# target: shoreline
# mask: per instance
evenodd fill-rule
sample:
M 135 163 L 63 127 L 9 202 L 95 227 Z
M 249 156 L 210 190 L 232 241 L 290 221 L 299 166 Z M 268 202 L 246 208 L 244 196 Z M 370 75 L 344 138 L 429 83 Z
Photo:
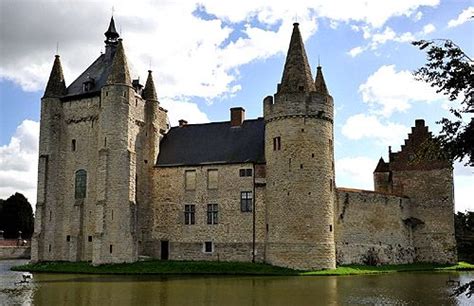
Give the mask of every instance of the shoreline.
M 94 266 L 88 262 L 45 262 L 15 266 L 10 269 L 13 271 L 44 273 L 86 274 L 121 275 L 214 275 L 269 276 L 332 276 L 355 275 L 370 275 L 387 273 L 406 272 L 439 272 L 474 271 L 474 264 L 463 262 L 456 264 L 440 264 L 422 263 L 374 266 L 356 265 L 339 266 L 335 269 L 329 270 L 305 271 L 296 270 L 259 263 L 235 262 L 191 261 L 169 261 L 151 260 L 132 263 L 108 264 Z

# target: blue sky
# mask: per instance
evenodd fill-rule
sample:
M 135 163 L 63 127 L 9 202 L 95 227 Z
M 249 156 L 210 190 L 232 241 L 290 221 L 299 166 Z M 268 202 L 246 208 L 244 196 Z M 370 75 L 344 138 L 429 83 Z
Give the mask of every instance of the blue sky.
M 280 80 L 293 22 L 297 20 L 305 40 L 306 49 L 314 74 L 319 58 L 329 90 L 334 99 L 336 110 L 335 128 L 336 180 L 338 186 L 372 189 L 372 172 L 380 155 L 387 159 L 387 146 L 392 145 L 393 150 L 398 150 L 415 119 L 423 117 L 433 132 L 440 129 L 434 122 L 447 114 L 448 101 L 425 84 L 414 80 L 411 72 L 425 63 L 425 55 L 410 44 L 415 39 L 448 38 L 454 40 L 467 54 L 474 55 L 474 22 L 467 17 L 474 15 L 473 1 L 413 0 L 381 1 L 377 0 L 354 0 L 273 2 L 270 7 L 265 0 L 241 1 L 92 1 L 22 1 L 4 0 L 0 5 L 0 198 L 5 198 L 15 191 L 25 192 L 31 203 L 35 202 L 38 126 L 40 101 L 58 44 L 67 84 L 71 83 L 104 49 L 103 36 L 109 21 L 112 5 L 117 26 L 122 35 L 133 77 L 145 79 L 147 70 L 152 67 L 160 101 L 169 111 L 171 123 L 176 124 L 178 119 L 186 119 L 191 123 L 228 120 L 230 106 L 244 106 L 247 119 L 262 116 L 262 98 L 274 93 Z M 456 210 L 474 210 L 474 204 L 469 196 L 474 186 L 473 169 L 456 164 L 455 169 Z

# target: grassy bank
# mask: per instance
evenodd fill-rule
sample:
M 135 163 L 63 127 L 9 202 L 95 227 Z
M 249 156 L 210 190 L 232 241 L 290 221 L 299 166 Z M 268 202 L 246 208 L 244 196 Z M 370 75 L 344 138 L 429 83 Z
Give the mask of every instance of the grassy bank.
M 168 274 L 231 275 L 315 275 L 358 275 L 384 273 L 418 271 L 428 271 L 439 272 L 467 270 L 474 270 L 474 265 L 472 264 L 461 262 L 456 265 L 416 264 L 374 266 L 352 265 L 339 267 L 333 270 L 309 271 L 300 271 L 263 264 L 259 264 L 232 262 L 214 262 L 192 261 L 162 261 L 154 260 L 133 263 L 113 264 L 94 266 L 86 262 L 79 262 L 75 263 L 67 262 L 48 262 L 24 265 L 13 267 L 12 270 L 19 271 L 57 273 L 107 274 L 132 274 L 136 275 L 155 274 L 170 275 Z

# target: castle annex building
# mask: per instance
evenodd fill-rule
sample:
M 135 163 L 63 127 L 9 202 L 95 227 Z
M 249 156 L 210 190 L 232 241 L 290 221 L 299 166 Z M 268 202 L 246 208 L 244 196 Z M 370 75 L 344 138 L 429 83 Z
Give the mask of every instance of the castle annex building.
M 334 165 L 334 103 L 325 83 L 321 67 L 317 67 L 314 80 L 298 26 L 294 25 L 281 81 L 275 94 L 263 99 L 263 117 L 247 120 L 243 108 L 231 108 L 229 121 L 189 125 L 183 119 L 177 127 L 170 127 L 166 110 L 159 105 L 151 70 L 144 86 L 131 78 L 123 45 L 112 19 L 105 35 L 105 51 L 76 80 L 66 87 L 59 56 L 55 60 L 41 104 L 41 117 L 37 204 L 32 253 L 32 261 L 91 261 L 95 264 L 137 261 L 140 256 L 177 260 L 253 261 L 300 269 L 328 269 L 340 264 L 367 263 L 456 262 L 453 216 L 453 180 L 451 164 L 446 161 L 415 158 L 418 148 L 432 138 L 423 120 L 417 120 L 400 152 L 389 152 L 388 163 L 381 158 L 374 172 L 375 192 L 336 187 Z

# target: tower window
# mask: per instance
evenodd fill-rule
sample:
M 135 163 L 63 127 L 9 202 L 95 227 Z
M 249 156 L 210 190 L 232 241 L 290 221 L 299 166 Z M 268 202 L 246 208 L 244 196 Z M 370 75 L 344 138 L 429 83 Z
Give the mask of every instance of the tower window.
M 87 173 L 85 170 L 81 169 L 75 172 L 75 199 L 82 199 L 86 197 L 87 181 Z
M 69 238 L 71 238 L 70 235 L 67 235 L 66 240 L 68 242 L 70 242 L 71 239 Z
M 204 252 L 207 253 L 212 253 L 213 251 L 213 242 L 211 241 L 208 241 L 204 242 Z
M 333 191 L 333 180 L 331 179 L 330 178 L 329 183 L 330 191 Z
M 48 252 L 51 252 L 52 248 L 50 243 L 48 247 Z
M 71 149 L 72 151 L 76 151 L 76 140 L 74 139 L 72 139 L 71 145 Z
M 281 148 L 281 137 L 274 137 L 273 140 L 273 149 L 276 150 L 280 150 Z
M 185 219 L 184 221 L 185 225 L 191 225 L 195 224 L 195 205 L 193 204 L 189 204 L 191 205 L 185 205 L 184 218 Z
M 218 224 L 218 204 L 208 204 L 207 207 L 207 224 Z
M 253 196 L 251 191 L 244 191 L 242 192 L 241 193 L 241 211 L 244 212 L 251 212 L 252 210 L 252 206 Z
M 110 254 L 112 254 L 113 250 L 113 246 L 114 245 L 110 244 L 109 249 Z
M 332 232 L 332 225 L 329 225 L 329 231 Z
M 242 177 L 251 177 L 252 175 L 252 169 L 240 169 L 239 172 L 239 176 Z
M 92 236 L 88 236 L 88 242 L 92 242 Z

